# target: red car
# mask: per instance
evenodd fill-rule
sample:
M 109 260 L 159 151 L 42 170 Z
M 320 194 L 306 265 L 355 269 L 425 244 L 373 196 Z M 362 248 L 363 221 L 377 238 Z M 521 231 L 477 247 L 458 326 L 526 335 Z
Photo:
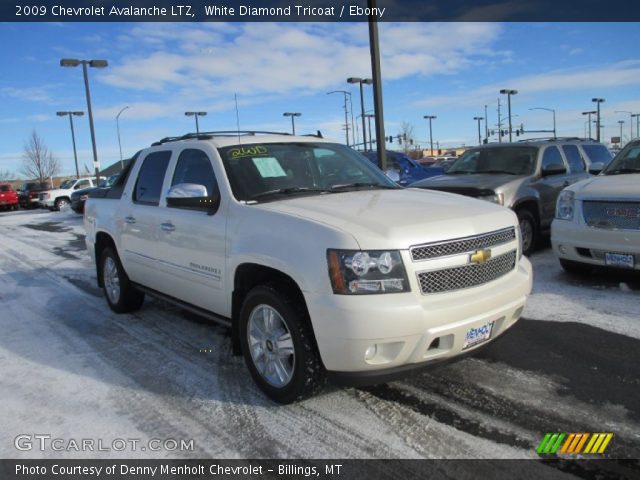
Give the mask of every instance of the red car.
M 13 189 L 12 185 L 7 183 L 2 183 L 0 186 L 0 209 L 5 210 L 5 209 L 14 210 L 18 209 L 18 196 L 17 192 Z

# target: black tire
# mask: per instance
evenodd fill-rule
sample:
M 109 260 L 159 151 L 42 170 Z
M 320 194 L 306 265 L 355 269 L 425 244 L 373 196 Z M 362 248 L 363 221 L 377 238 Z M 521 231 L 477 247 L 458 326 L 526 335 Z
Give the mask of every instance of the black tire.
M 257 286 L 247 294 L 242 306 L 239 319 L 239 338 L 245 362 L 256 384 L 270 399 L 282 404 L 286 404 L 309 397 L 321 389 L 325 382 L 326 373 L 319 355 L 306 309 L 292 298 L 282 293 L 284 289 L 279 289 L 274 285 Z M 260 312 L 275 311 L 280 319 L 273 322 L 277 325 L 281 321 L 280 328 L 272 329 L 281 333 L 276 333 L 270 338 L 274 341 L 267 340 L 263 343 L 254 339 L 251 349 L 248 334 L 250 318 L 255 331 L 255 323 L 259 321 Z M 282 382 L 280 377 L 275 379 L 275 383 L 268 379 L 270 367 L 273 374 L 277 377 L 276 363 L 280 364 L 282 374 L 289 368 L 288 378 Z M 254 354 L 261 358 L 265 358 L 264 368 L 259 367 L 260 360 L 254 360 Z M 286 348 L 292 350 L 292 354 L 283 353 Z M 269 355 L 280 360 L 269 361 Z M 292 345 L 288 348 L 283 346 L 285 342 Z M 261 349 L 263 356 L 255 352 Z
M 102 252 L 100 259 L 100 272 L 102 276 L 102 281 L 103 289 L 107 302 L 112 310 L 117 313 L 127 313 L 137 310 L 142 306 L 144 299 L 144 293 L 134 288 L 122 266 L 117 253 L 110 247 L 106 247 Z
M 66 207 L 70 206 L 70 201 L 66 198 L 57 198 L 55 202 L 55 210 L 59 211 Z
M 539 227 L 535 216 L 527 209 L 522 209 L 517 211 L 516 212 L 520 226 L 520 235 L 522 236 L 523 250 L 524 255 L 529 256 L 534 251 L 539 239 Z
M 564 259 L 559 259 L 560 264 L 565 271 L 570 274 L 575 275 L 584 275 L 589 273 L 596 267 L 591 265 Z

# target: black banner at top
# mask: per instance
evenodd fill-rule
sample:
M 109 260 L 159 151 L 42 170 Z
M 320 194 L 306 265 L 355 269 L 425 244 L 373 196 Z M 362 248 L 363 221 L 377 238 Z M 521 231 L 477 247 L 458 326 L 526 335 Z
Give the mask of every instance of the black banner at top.
M 631 22 L 640 21 L 640 2 L 625 0 L 480 0 L 235 0 L 18 0 L 11 1 L 5 0 L 0 3 L 0 21 L 7 22 L 237 22 L 365 22 L 371 17 L 381 22 L 616 22 Z

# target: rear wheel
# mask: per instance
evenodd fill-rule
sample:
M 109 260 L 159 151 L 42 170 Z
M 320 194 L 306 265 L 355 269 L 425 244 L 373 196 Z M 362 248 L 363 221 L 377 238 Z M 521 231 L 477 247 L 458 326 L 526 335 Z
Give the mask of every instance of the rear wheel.
M 70 203 L 68 199 L 64 198 L 60 198 L 55 201 L 55 209 L 60 210 L 62 210 L 68 207 Z
M 538 225 L 534 215 L 528 209 L 521 209 L 516 212 L 519 221 L 521 238 L 522 238 L 522 247 L 524 255 L 528 256 L 533 252 L 538 240 Z
M 257 286 L 250 291 L 244 301 L 240 314 L 240 341 L 245 362 L 255 382 L 268 397 L 277 402 L 285 404 L 311 396 L 323 386 L 325 373 L 313 336 L 307 312 L 304 307 L 290 297 L 281 293 L 273 285 Z
M 125 272 L 117 255 L 111 247 L 108 247 L 103 250 L 101 257 L 101 269 L 103 289 L 108 303 L 111 309 L 117 313 L 125 313 L 134 311 L 140 308 L 144 300 L 144 294 L 134 288 Z

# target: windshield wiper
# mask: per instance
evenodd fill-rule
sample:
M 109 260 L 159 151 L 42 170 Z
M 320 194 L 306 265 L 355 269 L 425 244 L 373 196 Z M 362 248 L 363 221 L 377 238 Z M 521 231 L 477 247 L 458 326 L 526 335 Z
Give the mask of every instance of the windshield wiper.
M 487 174 L 504 174 L 515 175 L 515 173 L 508 171 L 503 170 L 499 170 L 495 169 L 497 170 L 485 170 L 479 171 L 476 173 Z
M 311 193 L 318 192 L 320 193 L 328 191 L 325 189 L 318 188 L 300 187 L 290 187 L 286 188 L 283 188 L 271 190 L 259 193 L 254 195 L 249 198 L 252 200 L 256 200 L 260 198 L 271 196 L 284 195 L 290 195 L 300 193 Z
M 356 189 L 361 188 L 371 188 L 376 187 L 374 188 L 389 189 L 396 189 L 400 187 L 384 185 L 378 183 L 368 182 L 355 182 L 353 183 L 332 185 L 329 189 L 330 191 L 343 190 L 352 188 Z
M 640 168 L 620 168 L 622 169 L 617 169 L 609 171 L 604 172 L 605 175 L 626 174 L 624 173 L 640 173 Z

